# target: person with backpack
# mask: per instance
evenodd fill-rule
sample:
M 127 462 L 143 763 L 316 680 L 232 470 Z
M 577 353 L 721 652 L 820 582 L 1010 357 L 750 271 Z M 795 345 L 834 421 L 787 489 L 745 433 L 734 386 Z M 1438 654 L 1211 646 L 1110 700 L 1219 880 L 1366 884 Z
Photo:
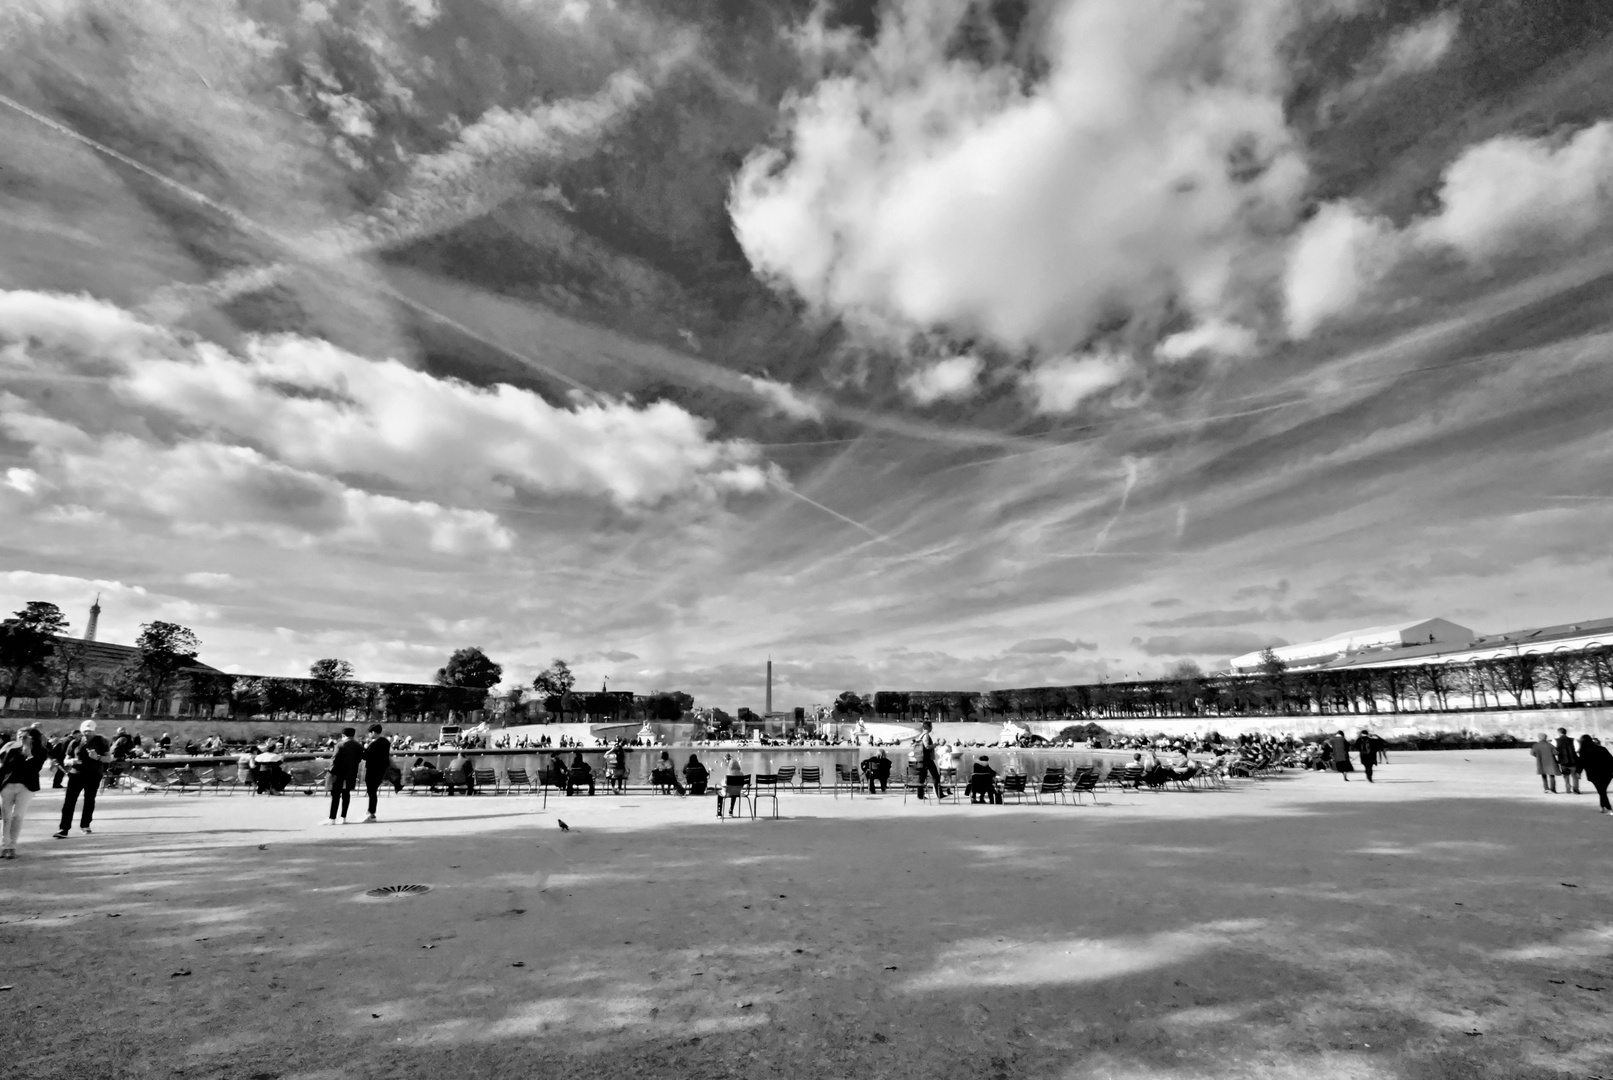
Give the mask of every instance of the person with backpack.
M 97 792 L 100 788 L 105 764 L 111 760 L 110 746 L 105 738 L 96 733 L 96 721 L 87 718 L 81 724 L 78 732 L 66 742 L 61 765 L 68 775 L 59 829 L 52 837 L 59 839 L 69 837 L 74 812 L 81 795 L 83 803 L 80 819 L 81 833 L 90 834 Z
M 48 759 L 44 738 L 35 726 L 18 731 L 17 737 L 0 746 L 0 859 L 14 859 L 22 821 L 34 794 L 38 791 L 40 769 Z
M 377 822 L 378 796 L 379 788 L 387 778 L 392 768 L 391 755 L 391 743 L 382 733 L 384 728 L 379 724 L 372 724 L 369 729 L 370 738 L 363 751 L 363 756 L 368 807 L 365 823 Z
M 1369 783 L 1374 782 L 1373 769 L 1379 758 L 1379 740 L 1367 730 L 1362 729 L 1356 741 L 1354 747 L 1359 758 L 1365 777 Z
M 342 728 L 342 738 L 337 744 L 328 776 L 328 786 L 331 796 L 328 824 L 336 825 L 339 808 L 342 825 L 346 823 L 352 792 L 356 786 L 359 766 L 364 759 L 364 750 L 355 740 L 355 728 Z

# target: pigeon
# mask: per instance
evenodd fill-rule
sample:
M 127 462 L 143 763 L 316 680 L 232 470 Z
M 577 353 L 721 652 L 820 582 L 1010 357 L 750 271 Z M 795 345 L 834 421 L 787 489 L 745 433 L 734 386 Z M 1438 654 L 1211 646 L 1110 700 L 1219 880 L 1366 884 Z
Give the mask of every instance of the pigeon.
M 560 829 L 565 832 L 569 832 L 570 828 L 563 820 L 557 819 L 558 824 Z

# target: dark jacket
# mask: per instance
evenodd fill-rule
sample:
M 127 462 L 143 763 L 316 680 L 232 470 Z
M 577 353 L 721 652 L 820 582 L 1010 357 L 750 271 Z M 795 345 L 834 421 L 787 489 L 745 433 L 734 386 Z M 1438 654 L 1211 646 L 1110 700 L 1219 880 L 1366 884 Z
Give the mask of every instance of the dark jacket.
M 1554 742 L 1557 761 L 1560 769 L 1565 772 L 1580 768 L 1573 738 L 1566 736 L 1560 736 Z
M 1372 735 L 1363 735 L 1358 738 L 1354 744 L 1355 749 L 1363 766 L 1375 764 L 1381 755 L 1377 745 L 1377 741 Z
M 1336 763 L 1349 761 L 1349 743 L 1343 736 L 1333 735 L 1328 741 L 1332 760 Z
M 391 765 L 390 742 L 384 737 L 377 737 L 368 743 L 363 750 L 366 780 L 382 780 Z
M 96 755 L 110 755 L 110 747 L 105 737 L 92 733 L 75 733 L 68 740 L 62 761 L 65 768 L 87 779 L 101 777 L 105 764 Z
M 1577 759 L 1587 779 L 1595 786 L 1603 786 L 1613 779 L 1613 752 L 1600 745 L 1592 744 L 1587 746 L 1578 754 Z
M 341 742 L 336 749 L 331 766 L 332 775 L 345 781 L 356 781 L 360 764 L 364 759 L 364 750 L 356 741 L 348 739 Z
M 862 761 L 859 767 L 864 776 L 883 781 L 888 781 L 891 773 L 891 762 L 889 757 L 875 756 Z
M 35 792 L 39 790 L 39 777 L 40 769 L 48 758 L 48 754 L 42 753 L 34 755 L 29 744 L 18 738 L 0 748 L 0 787 L 13 783 L 19 783 L 27 790 Z

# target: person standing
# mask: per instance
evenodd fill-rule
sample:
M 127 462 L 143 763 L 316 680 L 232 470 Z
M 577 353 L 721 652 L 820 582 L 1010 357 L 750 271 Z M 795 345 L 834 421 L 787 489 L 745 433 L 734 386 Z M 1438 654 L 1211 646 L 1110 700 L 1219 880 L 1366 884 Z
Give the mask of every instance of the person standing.
M 1329 741 L 1332 762 L 1336 771 L 1348 782 L 1349 778 L 1348 774 L 1353 768 L 1349 753 L 1349 744 L 1342 730 L 1338 730 Z
M 352 792 L 356 786 L 359 766 L 364 759 L 364 751 L 354 738 L 356 730 L 350 727 L 342 729 L 342 736 L 337 744 L 328 776 L 328 782 L 331 798 L 328 824 L 336 824 L 339 810 L 342 825 L 346 823 Z
M 368 805 L 366 823 L 377 822 L 378 794 L 380 786 L 384 783 L 392 768 L 391 755 L 391 743 L 383 734 L 383 727 L 379 724 L 372 724 L 369 729 L 370 739 L 364 748 L 363 757 Z
M 1613 779 L 1613 755 L 1588 734 L 1581 735 L 1577 752 L 1577 760 L 1585 776 L 1596 790 L 1599 800 L 1599 814 L 1613 814 L 1613 805 L 1609 801 L 1608 788 Z
M 17 737 L 0 746 L 0 859 L 14 859 L 22 822 L 33 796 L 39 790 L 39 774 L 48 757 L 43 735 L 35 726 L 18 731 Z
M 717 817 L 723 817 L 723 801 L 725 794 L 728 799 L 728 814 L 731 818 L 736 812 L 738 802 L 744 791 L 746 777 L 739 761 L 731 754 L 725 754 L 723 763 L 724 775 L 724 789 L 717 793 Z
M 607 786 L 612 792 L 625 793 L 627 780 L 627 756 L 624 742 L 618 737 L 606 753 L 606 774 Z
M 931 720 L 922 721 L 922 728 L 914 740 L 910 758 L 918 767 L 918 788 L 917 797 L 921 800 L 925 798 L 926 778 L 933 777 L 937 799 L 945 797 L 936 760 L 936 744 L 932 733 L 933 727 Z
M 1556 780 L 1559 770 L 1556 760 L 1556 749 L 1544 733 L 1540 733 L 1535 744 L 1531 745 L 1530 754 L 1536 759 L 1536 770 L 1541 779 L 1544 791 L 1551 793 L 1557 793 Z
M 111 759 L 110 747 L 105 738 L 95 733 L 97 725 L 92 718 L 82 721 L 78 733 L 69 739 L 64 749 L 62 764 L 67 772 L 67 782 L 59 828 L 53 838 L 68 838 L 76 805 L 81 795 L 84 801 L 79 824 L 82 833 L 90 834 L 97 792 L 100 787 L 105 764 Z
M 1579 778 L 1581 770 L 1575 749 L 1574 741 L 1568 736 L 1565 728 L 1559 728 L 1554 747 L 1558 766 L 1563 778 L 1564 793 L 1580 794 Z
M 1379 753 L 1376 743 L 1376 739 L 1364 728 L 1360 733 L 1355 744 L 1355 749 L 1361 764 L 1365 777 L 1370 783 L 1374 782 L 1373 773 L 1374 766 L 1377 762 Z

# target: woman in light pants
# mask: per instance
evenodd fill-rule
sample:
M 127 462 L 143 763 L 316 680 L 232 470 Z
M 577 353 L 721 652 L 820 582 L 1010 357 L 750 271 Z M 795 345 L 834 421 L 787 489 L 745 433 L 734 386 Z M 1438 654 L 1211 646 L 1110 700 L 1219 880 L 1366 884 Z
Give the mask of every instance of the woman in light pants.
M 38 728 L 26 728 L 19 732 L 16 738 L 0 746 L 0 859 L 14 859 L 22 822 L 34 793 L 38 790 L 40 767 L 48 760 L 43 738 Z

